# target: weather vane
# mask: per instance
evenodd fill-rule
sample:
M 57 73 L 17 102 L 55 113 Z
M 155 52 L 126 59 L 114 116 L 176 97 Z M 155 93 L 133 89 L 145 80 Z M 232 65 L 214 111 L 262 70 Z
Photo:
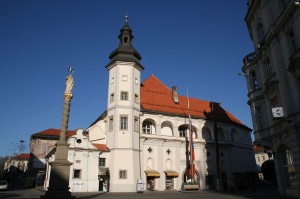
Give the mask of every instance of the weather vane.
M 75 70 L 70 66 L 72 65 L 68 65 L 68 72 L 73 73 L 75 73 Z

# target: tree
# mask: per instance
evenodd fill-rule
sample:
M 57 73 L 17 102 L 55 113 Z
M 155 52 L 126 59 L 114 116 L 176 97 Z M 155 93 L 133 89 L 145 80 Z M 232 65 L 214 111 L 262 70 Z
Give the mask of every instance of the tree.
M 2 179 L 6 176 L 3 175 L 5 174 L 4 170 L 5 162 L 9 159 L 7 158 L 9 157 L 5 156 L 6 157 L 0 156 L 0 179 Z

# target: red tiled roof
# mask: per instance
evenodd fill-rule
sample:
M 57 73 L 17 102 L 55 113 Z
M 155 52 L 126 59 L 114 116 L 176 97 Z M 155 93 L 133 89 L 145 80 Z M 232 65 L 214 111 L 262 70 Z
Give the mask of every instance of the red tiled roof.
M 16 155 L 12 158 L 16 159 L 29 160 L 30 154 L 27 154 L 23 153 L 23 154 Z
M 172 96 L 172 90 L 170 89 L 157 78 L 153 74 L 142 83 L 141 88 L 141 102 L 142 110 L 152 112 L 163 113 L 173 115 L 178 115 L 186 118 L 190 112 L 191 117 L 197 118 L 212 119 L 219 121 L 230 122 L 240 125 L 247 128 L 245 125 L 232 114 L 221 107 L 219 103 L 213 103 L 213 107 L 214 111 L 212 111 L 212 102 L 189 97 L 189 111 L 188 108 L 188 101 L 187 97 L 178 95 L 178 99 L 179 103 L 174 103 Z
M 258 146 L 254 145 L 253 146 L 254 153 L 258 153 L 265 152 L 263 147 Z
M 108 147 L 104 144 L 99 144 L 93 143 L 93 145 L 99 149 L 101 151 L 105 152 L 109 152 L 110 151 Z
M 57 129 L 50 128 L 50 129 L 45 130 L 34 134 L 31 136 L 38 137 L 48 137 L 59 138 L 61 130 Z M 76 134 L 76 131 L 72 130 L 67 130 L 67 138 L 71 136 Z

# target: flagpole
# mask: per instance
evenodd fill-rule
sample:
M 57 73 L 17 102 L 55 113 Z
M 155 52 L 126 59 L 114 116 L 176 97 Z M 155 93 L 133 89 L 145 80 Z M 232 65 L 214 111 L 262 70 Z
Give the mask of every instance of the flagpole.
M 187 90 L 188 107 L 189 119 L 189 125 L 190 141 L 190 169 L 191 181 L 194 182 L 194 168 L 193 163 L 194 165 L 193 160 L 194 156 L 193 145 L 192 147 L 193 143 L 193 137 L 192 139 L 193 134 L 192 127 L 192 123 L 190 113 L 189 99 L 188 92 Z

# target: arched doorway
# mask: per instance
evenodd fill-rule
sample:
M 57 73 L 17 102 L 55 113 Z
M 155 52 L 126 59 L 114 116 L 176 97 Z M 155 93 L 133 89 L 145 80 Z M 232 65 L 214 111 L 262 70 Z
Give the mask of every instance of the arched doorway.
M 296 170 L 294 163 L 294 158 L 295 154 L 293 154 L 293 152 L 291 148 L 286 145 L 282 145 L 278 148 L 277 155 L 277 160 L 278 168 L 280 179 L 279 179 L 282 185 L 282 188 L 285 189 L 294 189 L 297 187 Z
M 264 180 L 266 180 L 270 182 L 271 182 L 276 185 L 276 175 L 275 171 L 274 160 L 268 160 L 264 162 L 263 163 L 261 167 L 261 170 L 263 174 L 264 178 Z
M 185 192 L 186 191 L 198 191 L 200 188 L 200 176 L 198 171 L 196 169 L 195 171 L 195 175 L 193 176 L 191 176 L 189 167 L 188 169 L 187 167 L 183 172 L 182 179 L 182 184 L 181 191 Z
M 193 180 L 191 179 L 194 179 L 194 184 L 195 183 L 200 185 L 200 175 L 197 169 L 195 171 L 195 175 L 193 176 L 190 175 L 190 171 L 189 169 L 185 169 L 183 172 L 182 178 L 182 182 L 185 183 L 191 183 Z

